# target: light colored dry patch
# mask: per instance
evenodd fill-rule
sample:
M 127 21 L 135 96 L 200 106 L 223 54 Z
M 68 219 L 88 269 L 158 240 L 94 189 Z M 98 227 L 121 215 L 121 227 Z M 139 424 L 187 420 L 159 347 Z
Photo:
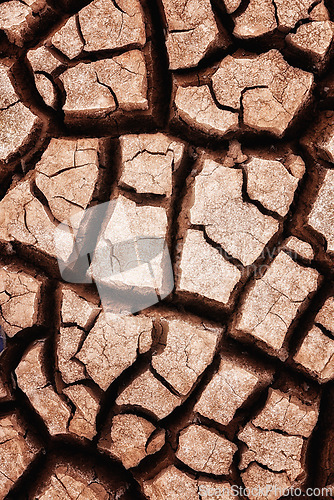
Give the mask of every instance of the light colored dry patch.
M 0 30 L 4 31 L 9 41 L 18 45 L 22 47 L 23 45 L 25 34 L 28 28 L 27 18 L 32 12 L 31 8 L 23 2 L 16 0 L 1 3 L 0 8 Z
M 73 383 L 86 378 L 85 366 L 75 357 L 85 336 L 85 330 L 89 329 L 100 310 L 96 305 L 81 297 L 75 292 L 68 288 L 63 286 L 61 290 L 61 324 L 57 338 L 56 360 L 58 369 L 64 382 L 67 384 Z
M 265 430 L 277 430 L 282 431 L 290 435 L 301 436 L 306 438 L 310 437 L 317 422 L 319 413 L 319 405 L 316 403 L 312 405 L 304 403 L 301 399 L 292 394 L 285 393 L 279 390 L 269 388 L 268 397 L 265 406 L 252 422 L 255 426 Z
M 228 303 L 232 292 L 241 277 L 241 273 L 236 266 L 227 261 L 219 251 L 207 243 L 201 231 L 189 229 L 187 231 L 182 251 L 180 266 L 181 277 L 177 290 L 181 292 L 188 292 L 197 294 L 224 304 Z
M 274 431 L 264 431 L 249 423 L 238 435 L 239 439 L 247 444 L 247 448 L 242 453 L 241 461 L 239 466 L 241 470 L 246 469 L 250 463 L 254 461 L 267 467 L 274 472 L 286 472 L 290 481 L 294 481 L 303 471 L 303 467 L 301 463 L 302 459 L 302 450 L 304 442 L 303 437 L 291 436 L 287 436 Z
M 57 362 L 60 373 L 63 380 L 67 384 L 82 380 L 86 378 L 85 369 L 84 365 L 78 361 L 75 357 L 84 336 L 84 331 L 74 326 L 72 327 L 60 327 L 59 333 L 57 339 L 58 340 L 57 347 Z
M 27 52 L 27 59 L 31 66 L 34 76 L 36 88 L 47 105 L 55 107 L 57 100 L 57 93 L 55 85 L 52 79 L 52 74 L 61 64 L 60 60 L 55 57 L 45 46 L 41 46 L 35 49 L 32 49 Z
M 304 19 L 308 19 L 309 15 L 309 11 L 314 3 L 314 0 L 291 0 L 290 2 L 286 2 L 286 0 L 274 0 L 276 6 L 279 25 L 279 29 L 283 31 L 288 31 L 294 28 L 297 22 Z
M 255 38 L 273 32 L 277 27 L 275 15 L 275 8 L 272 0 L 250 0 L 245 11 L 234 19 L 235 27 L 233 33 L 236 37 L 244 39 Z
M 152 134 L 125 135 L 120 137 L 122 169 L 120 184 L 133 188 L 138 193 L 149 193 L 170 196 L 172 193 L 173 181 L 173 175 L 179 167 L 183 157 L 184 151 L 184 144 L 179 141 L 176 141 L 161 133 Z
M 264 367 L 260 366 L 256 370 L 248 364 L 247 360 L 242 360 L 225 355 L 222 356 L 219 368 L 205 388 L 194 408 L 200 414 L 223 425 L 228 425 L 233 418 L 237 409 L 242 406 L 245 402 L 258 388 L 262 384 L 269 384 L 271 379 L 271 375 Z
M 44 207 L 32 194 L 29 179 L 23 181 L 8 191 L 5 197 L 0 201 L 0 239 L 8 242 L 17 241 L 25 245 L 32 246 L 37 249 L 52 257 L 63 256 L 65 260 L 71 254 L 73 247 L 73 239 L 66 234 L 63 235 L 61 247 L 59 248 L 60 254 L 56 251 L 54 237 L 56 226 L 50 219 Z
M 317 327 L 313 325 L 313 328 L 308 332 L 294 358 L 295 362 L 303 367 L 307 372 L 313 376 L 315 376 L 320 383 L 325 383 L 334 378 L 334 340 L 328 337 Z
M 198 225 L 204 225 L 207 236 L 215 242 L 222 246 L 225 251 L 233 257 L 240 260 L 245 265 L 252 264 L 260 255 L 266 245 L 279 228 L 278 222 L 271 217 L 263 215 L 254 205 L 243 201 L 242 191 L 243 183 L 242 169 L 231 169 L 209 159 L 204 159 L 204 166 L 200 173 L 196 176 L 194 186 L 194 201 L 190 211 L 190 223 Z
M 37 413 L 43 420 L 51 435 L 64 434 L 67 432 L 67 426 L 71 413 L 69 408 L 58 394 L 53 389 L 44 372 L 45 363 L 43 356 L 44 342 L 38 341 L 25 353 L 15 371 L 17 382 L 19 387 L 28 398 L 31 404 Z
M 84 46 L 78 31 L 77 26 L 76 20 L 75 16 L 71 16 L 66 22 L 60 29 L 55 32 L 51 39 L 51 44 L 55 47 L 66 56 L 71 59 L 77 56 L 81 53 Z
M 241 0 L 220 0 L 224 5 L 226 9 L 227 13 L 231 14 L 232 13 L 237 10 L 241 3 Z
M 169 58 L 169 66 L 171 70 L 193 67 L 197 65 L 209 51 L 221 45 L 219 38 L 219 32 L 212 9 L 211 5 L 209 0 L 162 0 L 163 7 L 167 26 L 166 44 Z
M 11 488 L 23 473 L 35 457 L 39 450 L 30 441 L 29 434 L 25 428 L 14 413 L 0 418 L 0 451 L 1 455 L 0 474 L 0 495 L 4 499 Z
M 81 297 L 75 292 L 69 288 L 63 286 L 61 290 L 61 315 L 62 323 L 74 323 L 80 327 L 85 329 L 97 314 L 100 308 L 91 302 Z
M 292 175 L 296 178 L 300 179 L 304 176 L 306 168 L 305 164 L 302 158 L 298 156 L 291 153 L 285 158 L 284 163 L 284 165 L 287 169 L 291 175 Z
M 123 464 L 126 469 L 136 467 L 145 457 L 158 451 L 164 445 L 165 439 L 165 432 L 161 431 L 154 436 L 153 435 L 157 428 L 147 420 L 139 416 L 132 414 L 122 414 L 114 416 L 112 420 L 112 424 L 109 438 L 100 439 L 99 448 L 104 451 L 108 451 L 111 455 L 119 459 Z
M 241 476 L 244 486 L 249 489 L 250 493 L 248 496 L 249 500 L 277 500 L 282 497 L 282 494 L 287 494 L 292 484 L 286 472 L 282 472 L 276 473 L 262 467 L 255 462 L 249 465 L 245 472 L 241 473 Z M 261 489 L 260 485 L 267 485 Z
M 80 139 L 76 140 L 58 139 L 52 139 L 41 159 L 36 166 L 36 172 L 35 181 L 37 186 L 42 192 L 48 201 L 48 205 L 54 217 L 60 222 L 67 221 L 71 221 L 74 216 L 78 226 L 90 201 L 96 185 L 98 174 L 98 156 L 99 148 L 98 139 Z
M 237 446 L 219 434 L 199 425 L 191 425 L 180 432 L 178 448 L 176 454 L 177 458 L 194 470 L 201 472 L 218 475 L 229 474 L 234 454 L 237 450 Z
M 138 407 L 151 412 L 160 420 L 170 414 L 175 408 L 181 404 L 181 399 L 173 394 L 159 381 L 154 376 L 149 370 L 147 370 L 132 381 L 129 386 L 122 391 L 116 400 L 116 404 L 121 405 L 128 405 L 134 407 Z
M 80 437 L 84 437 L 90 440 L 96 435 L 96 418 L 99 408 L 99 402 L 98 400 L 91 390 L 83 385 L 74 385 L 64 388 L 63 392 L 72 402 L 75 405 L 76 409 L 72 418 L 69 423 L 68 430 L 76 434 Z
M 264 207 L 283 216 L 287 215 L 300 179 L 301 178 L 291 175 L 285 166 L 279 161 L 268 160 L 256 157 L 251 157 L 249 162 L 245 163 L 245 169 L 247 173 L 247 192 L 251 199 L 259 201 Z
M 60 465 L 56 467 L 54 472 L 46 484 L 42 487 L 35 498 L 39 500 L 71 500 L 75 499 L 104 500 L 110 500 L 110 493 L 103 485 L 99 483 L 97 479 L 92 480 L 88 478 L 83 474 L 71 469 L 66 466 Z
M 308 224 L 325 237 L 327 244 L 327 249 L 330 253 L 334 251 L 334 195 L 333 191 L 334 179 L 334 170 L 327 170 L 324 180 L 312 209 L 308 217 Z
M 329 297 L 331 298 L 328 298 L 323 306 L 317 315 L 315 319 L 315 323 L 320 323 L 323 327 L 329 331 L 334 334 L 334 297 Z
M 166 296 L 165 287 L 171 285 L 164 282 L 170 278 L 165 270 L 165 265 L 168 257 L 166 250 L 167 226 L 167 218 L 166 209 L 162 207 L 143 205 L 139 205 L 121 195 L 116 199 L 112 200 L 115 204 L 112 213 L 108 215 L 109 219 L 99 238 L 90 269 L 90 272 L 98 283 L 131 293 L 136 290 L 141 297 L 148 296 L 157 297 L 155 290 L 159 290 L 160 296 Z M 159 300 L 152 300 L 147 306 L 157 302 Z M 134 298 L 134 303 L 139 299 Z M 167 294 L 172 290 L 168 289 Z
M 181 498 L 189 500 L 199 500 L 200 498 L 198 491 L 198 486 L 197 481 L 192 478 L 175 467 L 176 466 L 171 465 L 160 472 L 157 476 L 150 480 L 145 480 L 143 483 L 143 489 L 147 498 L 151 500 L 159 500 L 163 499 L 174 500 L 178 500 Z
M 324 0 L 321 0 L 319 3 L 314 6 L 310 12 L 309 17 L 310 21 L 326 21 L 330 20 L 330 16 L 328 11 L 325 5 Z
M 111 0 L 95 0 L 78 12 L 78 17 L 81 30 L 85 42 L 84 48 L 87 52 L 109 49 L 120 49 L 130 45 L 135 45 L 141 47 L 146 43 L 145 25 L 143 11 L 139 0 L 118 0 L 117 3 Z
M 22 271 L 17 270 L 14 266 L 4 266 L 0 271 L 0 324 L 5 332 L 9 337 L 13 337 L 16 333 L 23 329 L 39 324 L 40 320 L 39 302 L 41 299 L 40 295 L 41 287 L 45 280 L 40 277 L 34 277 Z
M 148 109 L 147 92 L 147 79 L 145 58 L 140 50 L 132 50 L 111 59 L 107 59 L 86 63 L 80 63 L 61 74 L 60 79 L 63 83 L 66 96 L 64 111 L 82 112 L 101 111 L 114 111 L 119 108 L 124 111 L 143 110 Z
M 211 95 L 209 87 L 206 85 L 198 86 L 192 86 L 186 87 L 178 86 L 175 97 L 175 104 L 178 117 L 185 122 L 192 128 L 199 130 L 210 135 L 224 136 L 229 132 L 236 130 L 238 127 L 238 114 L 228 110 L 218 108 L 215 103 Z
M 35 170 L 9 191 L 0 203 L 0 238 L 6 241 L 17 241 L 25 245 L 32 246 L 51 257 L 58 258 L 66 262 L 73 249 L 75 236 L 95 188 L 98 175 L 98 139 L 71 140 L 63 139 L 52 139 Z M 32 194 L 32 185 L 35 181 L 37 186 L 45 196 L 49 207 L 46 207 Z M 63 222 L 63 226 L 57 227 L 59 222 Z
M 305 445 L 307 441 L 303 439 L 310 437 L 317 422 L 319 411 L 319 399 L 309 400 L 300 386 L 290 387 L 287 392 L 270 388 L 267 400 L 263 408 L 253 420 L 240 432 L 238 437 L 246 443 L 247 447 L 242 449 L 240 469 L 247 470 L 240 475 L 246 487 L 265 485 L 271 486 L 266 497 L 264 490 L 256 490 L 260 493 L 253 492 L 251 498 L 255 500 L 267 498 L 274 500 L 280 498 L 285 490 L 293 485 L 297 487 L 301 485 L 305 476 L 304 466 L 305 462 Z
M 233 167 L 236 165 L 241 164 L 247 161 L 248 160 L 248 156 L 244 154 L 241 145 L 239 141 L 235 139 L 231 139 L 229 143 L 229 147 L 223 162 L 224 166 L 229 167 Z
M 312 260 L 314 257 L 314 252 L 312 247 L 310 244 L 295 237 L 291 236 L 286 240 L 284 244 L 285 248 L 296 255 L 298 255 L 301 257 L 305 259 Z
M 296 33 L 290 33 L 286 38 L 287 43 L 295 48 L 312 57 L 317 59 L 317 64 L 323 60 L 324 60 L 331 46 L 334 32 L 334 23 L 330 21 L 321 21 L 319 22 L 311 22 L 306 24 L 302 24 L 297 30 Z
M 203 324 L 199 326 L 188 320 L 176 319 L 167 319 L 166 332 L 167 338 L 166 345 L 161 353 L 155 354 L 152 358 L 152 366 L 180 395 L 187 395 L 194 385 L 198 378 L 212 361 L 221 333 L 219 329 L 215 329 L 208 328 Z
M 137 351 L 140 338 L 143 332 L 151 332 L 153 327 L 152 319 L 144 316 L 123 316 L 107 313 L 101 313 L 94 326 L 90 331 L 76 357 L 85 365 L 87 374 L 105 391 L 113 381 L 127 368 L 134 362 L 137 356 Z
M 281 349 L 290 326 L 299 310 L 310 294 L 316 290 L 319 277 L 318 272 L 311 268 L 305 268 L 296 263 L 285 253 L 281 251 L 271 264 L 262 278 L 254 281 L 247 293 L 239 314 L 236 324 L 236 329 L 249 333 L 255 338 L 261 340 L 268 346 L 276 351 Z
M 55 107 L 57 100 L 57 95 L 55 86 L 49 78 L 43 74 L 36 73 L 35 76 L 35 80 L 36 88 L 46 104 L 51 107 Z
M 294 118 L 307 102 L 309 98 L 313 82 L 313 75 L 289 65 L 277 49 L 259 55 L 239 56 L 228 56 L 222 60 L 218 69 L 212 78 L 213 90 L 219 103 L 224 106 L 228 106 L 238 111 L 243 107 L 243 121 L 246 126 L 259 131 L 266 131 L 278 136 L 282 136 Z
M 39 72 L 43 71 L 50 74 L 61 65 L 60 60 L 55 57 L 48 49 L 48 48 L 43 45 L 35 49 L 32 49 L 27 52 L 27 58 L 34 72 Z
M 3 64 L 0 64 L 0 86 L 1 90 L 0 103 L 0 161 L 7 162 L 13 154 L 18 153 L 21 148 L 28 142 L 30 136 L 36 128 L 39 122 L 38 118 L 25 106 L 21 103 L 13 87 L 9 77 L 9 68 Z M 0 8 L 5 4 L 0 4 Z

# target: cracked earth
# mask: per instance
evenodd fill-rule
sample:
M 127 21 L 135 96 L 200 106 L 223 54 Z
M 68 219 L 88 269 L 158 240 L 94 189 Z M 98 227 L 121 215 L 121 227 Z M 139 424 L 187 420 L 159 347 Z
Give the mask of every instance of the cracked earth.
M 334 75 L 333 66 L 334 6 L 331 0 L 9 0 L 0 2 L 0 483 L 0 499 L 179 500 L 279 499 L 285 490 L 334 487 L 334 271 Z M 145 265 L 130 269 L 126 283 L 105 274 L 98 258 L 93 258 L 81 283 L 68 283 L 61 275 L 56 258 L 68 259 L 75 251 L 75 238 L 82 239 L 89 233 L 89 252 L 111 248 L 112 267 L 121 271 L 130 248 L 119 243 L 139 236 L 166 240 L 174 272 L 173 292 L 166 291 L 163 259 L 151 254 L 156 289 L 162 301 L 129 315 L 104 310 L 98 284 L 123 293 L 136 288 L 145 295 L 152 285 Z M 115 212 L 105 212 L 101 225 L 86 210 L 117 199 Z M 66 227 L 59 244 L 56 228 L 65 221 Z M 255 491 L 270 484 L 270 493 Z

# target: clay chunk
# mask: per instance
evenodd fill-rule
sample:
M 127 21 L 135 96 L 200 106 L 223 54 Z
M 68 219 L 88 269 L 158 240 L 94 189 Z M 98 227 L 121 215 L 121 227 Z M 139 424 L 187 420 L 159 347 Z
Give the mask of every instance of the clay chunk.
M 217 475 L 228 474 L 232 463 L 234 453 L 237 451 L 236 445 L 232 443 L 222 436 L 204 427 L 196 425 L 192 425 L 182 431 L 179 437 L 179 446 L 176 455 L 178 459 L 185 463 L 194 470 Z
M 309 225 L 325 237 L 327 245 L 327 251 L 332 252 L 334 251 L 334 230 L 332 221 L 334 216 L 333 191 L 334 175 L 334 170 L 327 170 L 324 180 L 312 209 L 308 217 L 308 221 Z
M 84 42 L 84 47 L 85 51 L 89 52 L 108 49 L 121 49 L 128 46 L 134 46 L 142 47 L 146 41 L 145 24 L 143 11 L 139 0 L 133 0 L 130 2 L 126 0 L 118 0 L 117 3 L 111 0 L 95 0 L 78 12 L 78 20 Z
M 303 142 L 314 158 L 324 160 L 332 164 L 334 163 L 334 112 L 329 110 L 319 113 L 319 117 L 317 121 L 314 125 L 302 140 Z
M 98 160 L 99 144 L 97 139 L 83 139 L 79 141 L 63 139 L 52 139 L 47 149 L 36 166 L 36 175 L 35 179 L 36 185 L 44 195 L 48 201 L 48 205 L 55 219 L 61 222 L 75 218 L 77 225 L 82 217 L 84 212 L 90 201 L 97 181 L 99 164 Z
M 295 362 L 303 367 L 304 370 L 316 378 L 321 383 L 325 383 L 334 378 L 334 340 L 326 336 L 318 327 L 314 326 L 307 334 L 303 341 L 294 358 Z
M 197 325 L 189 321 L 178 319 L 168 319 L 166 327 L 166 344 L 162 352 L 154 355 L 152 358 L 152 366 L 179 394 L 186 395 L 192 388 L 198 378 L 212 361 L 220 334 L 219 329 L 213 330 L 201 325 Z
M 243 39 L 247 39 L 259 37 L 273 32 L 277 27 L 274 3 L 270 0 L 250 0 L 250 1 L 246 9 L 240 16 L 236 16 L 234 20 L 235 26 L 233 33 L 236 37 Z
M 39 29 L 43 22 L 47 24 L 54 15 L 54 14 L 45 0 L 27 0 L 25 1 L 13 0 L 1 2 L 0 9 L 0 31 L 3 31 L 9 42 L 18 46 L 19 47 L 23 47 L 27 40 L 30 40 L 33 32 Z
M 176 113 L 180 120 L 185 122 L 192 128 L 197 129 L 206 134 L 221 137 L 232 131 L 235 131 L 238 127 L 238 114 L 232 111 L 218 108 L 214 101 L 207 85 L 193 86 L 188 87 L 178 86 L 177 88 L 174 102 L 175 102 Z
M 124 111 L 144 110 L 148 109 L 147 90 L 147 78 L 145 58 L 139 50 L 133 50 L 110 59 L 104 59 L 93 62 L 80 63 L 61 74 L 60 78 L 64 86 L 66 97 L 63 109 L 67 112 L 74 112 L 84 114 L 95 112 L 112 112 L 119 108 Z
M 205 55 L 213 49 L 222 45 L 222 37 L 219 32 L 209 0 L 182 0 L 181 2 L 177 0 L 162 0 L 162 4 L 167 26 L 166 45 L 169 58 L 169 66 L 171 70 L 183 68 L 188 68 L 196 66 Z M 225 38 L 223 45 L 227 46 L 227 34 Z
M 0 451 L 1 455 L 0 476 L 0 494 L 2 498 L 5 498 L 10 489 L 24 472 L 36 456 L 39 450 L 38 445 L 30 439 L 30 434 L 27 430 L 26 426 L 21 422 L 17 415 L 14 413 L 0 418 Z
M 243 108 L 243 124 L 254 130 L 269 132 L 276 136 L 281 137 L 302 108 L 306 105 L 310 96 L 313 82 L 313 75 L 300 69 L 289 65 L 278 50 L 271 50 L 258 56 L 252 55 L 246 56 L 236 55 L 228 56 L 222 60 L 217 71 L 212 76 L 213 91 L 220 105 L 229 107 L 238 111 Z
M 40 251 L 52 258 L 59 258 L 65 263 L 73 251 L 75 238 L 86 209 L 90 202 L 98 180 L 98 160 L 99 144 L 97 139 L 52 139 L 37 165 L 34 172 L 29 174 L 20 182 L 9 191 L 0 203 L 0 239 L 7 241 L 16 241 Z M 34 194 L 36 187 L 41 193 L 47 202 L 43 204 Z
M 181 471 L 174 466 L 169 466 L 169 467 L 160 472 L 157 476 L 150 480 L 144 481 L 143 488 L 146 497 L 152 500 L 159 500 L 163 498 L 168 498 L 171 500 L 178 500 L 182 498 L 189 500 L 199 500 L 200 498 L 198 491 L 198 486 L 197 481 L 193 479 L 185 473 Z
M 44 342 L 38 341 L 26 352 L 15 371 L 19 388 L 24 392 L 33 407 L 43 420 L 47 428 L 51 435 L 66 434 L 68 421 L 71 415 L 71 411 L 69 407 L 56 391 L 55 391 L 45 375 L 44 356 Z
M 290 481 L 294 481 L 303 472 L 303 468 L 301 464 L 302 452 L 304 441 L 302 437 L 294 436 L 289 436 L 283 435 L 274 431 L 264 431 L 251 424 L 247 425 L 238 436 L 240 440 L 245 442 L 248 448 L 243 452 L 241 462 L 239 466 L 241 470 L 245 469 L 251 462 L 255 461 L 267 467 L 271 470 L 277 472 L 286 472 Z
M 170 392 L 148 369 L 131 382 L 129 386 L 122 391 L 116 400 L 116 404 L 142 408 L 149 411 L 159 419 L 163 418 L 170 414 L 175 408 L 181 404 L 181 399 Z
M 100 440 L 99 445 L 100 449 L 107 452 L 121 460 L 126 469 L 135 467 L 147 456 L 158 451 L 163 446 L 165 439 L 163 430 L 155 434 L 156 427 L 147 420 L 136 415 L 130 414 L 121 414 L 115 416 L 112 420 L 112 425 L 108 436 Z
M 60 313 L 61 319 L 61 323 L 57 337 L 56 359 L 57 367 L 65 384 L 70 384 L 85 379 L 86 377 L 85 367 L 75 356 L 79 350 L 87 331 L 91 328 L 94 321 L 101 309 L 98 306 L 82 297 L 72 290 L 64 286 L 61 290 L 61 308 Z
M 9 68 L 3 64 L 0 64 L 0 85 L 1 89 L 0 104 L 0 162 L 7 162 L 25 146 L 27 145 L 40 122 L 37 116 L 34 115 L 19 99 L 9 77 Z M 0 176 L 4 168 L 0 164 Z M 13 2 L 22 5 L 20 2 Z M 5 4 L 1 4 L 0 7 Z
M 184 151 L 184 143 L 174 140 L 163 133 L 152 134 L 125 135 L 120 137 L 122 169 L 120 184 L 134 189 L 138 193 L 145 193 L 169 196 L 172 194 L 173 184 L 173 175 L 179 167 L 183 157 Z
M 127 368 L 135 361 L 140 337 L 144 331 L 151 332 L 153 324 L 150 318 L 143 316 L 121 316 L 101 313 L 94 326 L 90 331 L 76 357 L 80 362 L 84 364 L 89 375 L 103 390 L 106 390 L 113 381 Z
M 279 161 L 266 160 L 261 158 L 251 157 L 249 162 L 245 163 L 245 170 L 247 174 L 247 191 L 251 199 L 257 200 L 266 208 L 283 216 L 287 214 L 294 197 L 300 178 L 290 174 L 286 167 Z
M 295 395 L 282 392 L 281 390 L 269 388 L 268 398 L 264 407 L 253 421 L 255 426 L 265 430 L 278 430 L 286 433 L 290 435 L 294 435 L 301 436 L 306 438 L 310 437 L 317 422 L 319 413 L 319 406 L 316 402 L 311 404 L 307 400 L 305 403 Z
M 205 388 L 193 409 L 202 415 L 223 425 L 228 425 L 233 418 L 235 413 L 258 388 L 270 382 L 271 378 L 270 372 L 262 367 L 255 367 L 245 359 L 226 355 L 222 355 L 218 370 L 213 376 Z
M 74 385 L 65 388 L 63 392 L 70 400 L 74 404 L 76 408 L 75 412 L 68 426 L 69 431 L 72 432 L 80 437 L 84 437 L 90 440 L 96 435 L 96 419 L 99 408 L 100 407 L 98 399 L 94 395 L 88 388 L 83 385 Z
M 244 265 L 252 264 L 260 255 L 266 245 L 278 229 L 278 222 L 270 216 L 265 216 L 253 205 L 244 201 L 242 196 L 243 180 L 243 174 L 241 169 L 233 169 L 222 165 L 213 160 L 204 158 L 202 171 L 195 177 L 193 203 L 190 209 L 190 222 L 195 225 L 204 225 L 206 234 L 213 241 L 221 246 L 228 254 L 237 259 Z M 210 198 L 206 195 L 210 191 Z
M 300 309 L 307 304 L 309 295 L 317 289 L 319 275 L 317 271 L 311 268 L 305 268 L 296 263 L 285 252 L 280 252 L 274 260 L 262 278 L 255 281 L 247 293 L 238 318 L 236 322 L 236 329 L 247 332 L 253 337 L 262 341 L 279 355 L 290 326 Z
M 58 465 L 45 484 L 41 486 L 35 498 L 39 500 L 47 500 L 51 498 L 54 500 L 68 500 L 80 497 L 92 500 L 108 500 L 112 493 L 102 484 L 98 480 L 98 478 L 93 478 L 87 477 L 87 474 L 64 465 Z
M 0 324 L 5 332 L 10 338 L 22 329 L 42 324 L 41 298 L 41 289 L 46 280 L 41 277 L 35 277 L 27 273 L 12 266 L 5 266 L 0 269 L 0 303 L 1 311 Z
M 212 246 L 206 241 L 202 232 L 200 231 L 189 229 L 186 234 L 181 256 L 180 269 L 180 281 L 177 287 L 178 291 L 183 292 L 188 292 L 226 304 L 228 303 L 232 292 L 240 279 L 241 275 L 240 270 L 221 255 L 218 250 Z
M 285 244 L 285 248 L 287 249 L 295 255 L 293 256 L 299 256 L 305 259 L 312 260 L 314 257 L 314 252 L 312 247 L 310 244 L 295 237 L 290 237 L 286 240 Z
M 290 33 L 286 38 L 287 44 L 313 59 L 318 67 L 322 68 L 327 56 L 332 43 L 334 32 L 334 23 L 330 21 L 317 21 L 303 24 L 297 29 L 296 33 Z

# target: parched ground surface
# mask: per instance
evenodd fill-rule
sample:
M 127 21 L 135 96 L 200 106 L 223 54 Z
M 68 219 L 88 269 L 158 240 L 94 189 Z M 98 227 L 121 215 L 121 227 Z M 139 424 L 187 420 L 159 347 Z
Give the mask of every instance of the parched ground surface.
M 296 498 L 288 489 L 306 493 L 308 488 L 319 488 L 312 497 L 330 498 L 334 482 L 334 269 L 334 80 L 333 63 L 334 8 L 332 0 L 11 0 L 0 3 L 0 342 L 0 499 L 172 500 L 263 499 Z M 166 286 L 162 260 L 153 254 L 154 284 L 147 266 L 131 268 L 121 291 L 155 292 L 164 299 L 129 316 L 104 310 L 98 290 L 119 290 L 119 276 L 107 276 L 97 257 L 89 262 L 81 283 L 67 284 L 60 275 L 56 257 L 66 260 L 75 252 L 74 241 L 89 233 L 88 253 L 113 247 L 110 267 L 121 270 L 132 249 L 120 244 L 140 236 L 167 241 L 175 278 L 173 292 Z M 86 217 L 87 210 L 109 201 L 117 202 L 117 211 L 104 213 L 102 224 Z M 63 237 L 57 240 L 57 226 L 64 223 Z

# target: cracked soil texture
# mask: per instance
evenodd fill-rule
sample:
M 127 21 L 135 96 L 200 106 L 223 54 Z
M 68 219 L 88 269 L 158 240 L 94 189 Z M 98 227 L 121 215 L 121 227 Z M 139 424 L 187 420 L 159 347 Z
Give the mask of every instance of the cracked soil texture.
M 295 498 L 294 491 L 309 492 L 316 487 L 316 498 L 334 498 L 334 4 L 332 0 L 7 0 L 0 3 L 0 500 L 210 500 Z M 131 266 L 122 282 L 122 269 L 140 247 L 139 237 L 167 242 L 175 283 L 168 287 L 165 260 L 150 248 L 151 263 Z M 79 281 L 73 284 L 61 274 L 56 258 L 69 259 L 76 253 L 76 239 L 86 245 L 92 257 Z M 140 312 L 122 315 L 122 296 L 134 290 L 144 297 Z M 119 301 L 115 310 L 106 310 L 100 291 L 108 288 Z M 109 201 L 118 202 L 114 211 L 106 211 L 97 225 L 93 210 Z M 146 306 L 151 293 L 157 291 L 157 304 Z M 106 247 L 112 252 L 106 261 L 99 259 Z

